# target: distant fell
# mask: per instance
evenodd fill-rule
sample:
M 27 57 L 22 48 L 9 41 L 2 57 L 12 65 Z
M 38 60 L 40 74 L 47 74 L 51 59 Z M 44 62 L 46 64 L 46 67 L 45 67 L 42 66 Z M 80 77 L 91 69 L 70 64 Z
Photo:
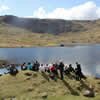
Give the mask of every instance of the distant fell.
M 47 19 L 29 18 L 23 18 L 11 15 L 7 15 L 3 16 L 0 16 L 0 47 L 25 47 L 42 46 L 58 46 L 61 44 L 68 45 L 72 45 L 78 43 L 80 44 L 85 43 L 89 43 L 91 44 L 96 43 L 100 43 L 100 19 L 96 20 L 71 20 L 53 19 Z
M 6 15 L 4 16 L 0 16 L 0 23 L 3 22 L 7 24 L 9 24 L 13 26 L 20 27 L 18 28 L 23 28 L 35 33 L 46 33 L 59 34 L 69 32 L 74 32 L 72 33 L 80 32 L 84 32 L 89 30 L 89 29 L 99 25 L 100 27 L 100 20 L 98 24 L 97 22 L 99 20 L 90 21 L 92 20 L 70 20 L 54 19 L 46 19 L 30 18 L 23 18 L 11 15 Z

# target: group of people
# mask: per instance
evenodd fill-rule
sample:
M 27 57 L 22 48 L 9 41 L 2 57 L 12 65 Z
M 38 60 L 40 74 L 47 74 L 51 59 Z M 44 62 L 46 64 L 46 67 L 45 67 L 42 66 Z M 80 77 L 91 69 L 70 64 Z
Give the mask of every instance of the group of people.
M 73 69 L 72 64 L 66 65 L 61 61 L 59 63 L 49 64 L 41 64 L 37 61 L 36 61 L 32 63 L 30 62 L 21 64 L 21 66 L 20 64 L 21 70 L 28 70 L 37 71 L 38 72 L 39 71 L 43 73 L 49 73 L 50 78 L 54 79 L 60 76 L 60 79 L 63 80 L 64 79 L 64 75 L 69 75 L 67 76 L 72 75 L 73 75 L 76 80 L 80 80 L 83 79 L 81 78 L 86 79 L 86 77 L 82 72 L 81 66 L 77 61 L 76 64 L 76 68 L 74 68 Z M 12 64 L 9 68 L 9 73 L 13 75 L 16 75 L 18 73 L 18 69 Z

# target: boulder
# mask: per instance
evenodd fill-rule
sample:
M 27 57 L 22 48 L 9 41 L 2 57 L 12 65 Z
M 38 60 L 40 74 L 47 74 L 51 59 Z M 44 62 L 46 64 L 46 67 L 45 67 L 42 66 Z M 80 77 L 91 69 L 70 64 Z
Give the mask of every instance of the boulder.
M 31 92 L 32 90 L 33 92 L 33 87 L 29 87 L 27 91 Z
M 95 97 L 95 92 L 92 90 L 85 90 L 83 94 L 84 96 L 89 97 Z
M 49 96 L 48 95 L 45 91 L 44 93 L 41 93 L 41 97 L 44 99 L 45 99 Z
M 28 77 L 24 80 L 30 80 L 32 78 Z
M 47 83 L 46 82 L 46 80 L 42 79 L 41 80 L 41 84 Z
M 25 75 L 28 76 L 32 76 L 32 73 L 28 72 L 26 72 Z

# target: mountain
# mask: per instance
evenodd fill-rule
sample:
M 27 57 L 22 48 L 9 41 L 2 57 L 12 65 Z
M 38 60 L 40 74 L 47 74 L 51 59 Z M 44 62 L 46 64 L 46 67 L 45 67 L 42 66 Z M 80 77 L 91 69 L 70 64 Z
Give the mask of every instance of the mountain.
M 2 23 L 2 22 L 6 24 L 10 24 L 9 25 L 21 28 L 27 29 L 29 31 L 36 33 L 45 33 L 58 34 L 70 32 L 76 33 L 77 32 L 83 32 L 87 31 L 92 28 L 93 29 L 95 27 L 100 27 L 100 20 L 93 20 L 94 21 L 90 20 L 70 20 L 54 19 L 46 19 L 30 18 L 22 18 L 11 15 L 6 15 L 4 16 L 0 16 L 0 23 Z M 97 22 L 99 21 L 99 23 Z
M 11 24 L 10 25 L 18 27 L 23 28 L 36 33 L 47 33 L 58 34 L 68 32 L 76 32 L 85 31 L 88 29 L 85 27 L 84 26 L 84 24 L 91 24 L 95 24 L 95 21 L 72 21 L 57 19 L 44 19 L 28 18 L 22 18 L 10 15 L 5 15 L 7 16 L 1 16 L 0 20 L 1 18 L 0 22 L 3 22 L 7 24 Z M 85 23 L 83 24 L 80 23 Z
M 96 20 L 71 20 L 53 19 L 47 19 L 29 18 L 23 18 L 11 15 L 6 15 L 4 16 L 0 16 L 0 47 L 12 47 L 29 46 L 27 47 L 34 46 L 53 46 L 61 44 L 82 43 L 100 43 L 100 19 Z

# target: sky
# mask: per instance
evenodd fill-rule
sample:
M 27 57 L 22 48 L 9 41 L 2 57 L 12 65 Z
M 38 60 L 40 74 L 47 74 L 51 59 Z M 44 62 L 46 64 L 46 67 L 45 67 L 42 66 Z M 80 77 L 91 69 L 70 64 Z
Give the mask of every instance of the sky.
M 58 19 L 75 20 L 92 20 L 100 18 L 100 0 L 0 0 L 0 15 L 13 15 L 21 17 L 26 17 L 31 18 L 29 17 L 36 18 L 49 18 L 53 19 L 52 18 Z

